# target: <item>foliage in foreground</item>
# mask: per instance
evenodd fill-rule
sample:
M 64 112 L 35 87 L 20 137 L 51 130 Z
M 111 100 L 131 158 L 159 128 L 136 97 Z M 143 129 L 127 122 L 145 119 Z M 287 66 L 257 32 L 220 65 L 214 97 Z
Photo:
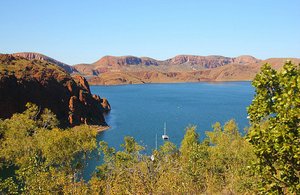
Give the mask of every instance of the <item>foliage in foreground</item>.
M 14 194 L 23 193 L 28 194 L 63 193 L 80 192 L 76 190 L 85 184 L 81 181 L 76 181 L 76 177 L 83 167 L 85 159 L 92 150 L 96 148 L 96 132 L 88 127 L 84 126 L 63 130 L 57 128 L 58 123 L 55 117 L 49 110 L 45 109 L 43 113 L 39 116 L 39 109 L 36 105 L 28 104 L 28 108 L 23 114 L 15 114 L 11 119 L 0 121 L 0 167 L 1 173 L 0 177 L 1 181 L 0 185 L 0 189 L 3 193 Z
M 198 142 L 198 135 L 194 126 L 187 128 L 185 136 L 179 149 L 171 142 L 165 142 L 163 146 L 158 150 L 153 151 L 154 161 L 148 156 L 139 154 L 142 147 L 138 145 L 132 137 L 125 137 L 124 150 L 116 152 L 114 148 L 110 148 L 106 142 L 100 142 L 100 148 L 104 155 L 105 162 L 99 167 L 96 175 L 92 178 L 91 182 L 93 186 L 97 186 L 98 193 L 109 194 L 157 194 L 166 193 L 171 194 L 198 193 L 212 193 L 210 194 L 222 193 L 229 194 L 254 193 L 256 189 L 255 176 L 251 173 L 250 166 L 255 157 L 250 144 L 239 134 L 237 126 L 235 122 L 231 120 L 222 127 L 219 122 L 215 124 L 213 131 L 207 133 L 207 138 L 202 142 Z
M 254 167 L 259 179 L 260 188 L 263 193 L 269 192 L 278 194 L 289 193 L 300 193 L 300 105 L 300 65 L 296 66 L 290 62 L 286 62 L 282 71 L 278 72 L 273 69 L 267 64 L 263 67 L 261 72 L 256 77 L 253 83 L 256 89 L 256 95 L 251 105 L 248 109 L 251 125 L 248 137 L 249 142 L 254 146 L 254 151 L 258 158 Z

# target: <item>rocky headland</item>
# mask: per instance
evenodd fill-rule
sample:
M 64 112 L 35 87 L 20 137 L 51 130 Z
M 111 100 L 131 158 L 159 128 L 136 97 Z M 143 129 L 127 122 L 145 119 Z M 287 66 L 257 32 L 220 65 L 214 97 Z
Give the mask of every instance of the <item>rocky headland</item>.
M 96 95 L 92 95 L 88 83 L 85 78 L 79 75 L 74 75 L 72 76 L 68 73 L 75 68 L 72 67 L 68 68 L 68 65 L 64 64 L 59 65 L 57 61 L 42 55 L 30 55 L 27 53 L 26 55 L 14 54 L 0 54 L 0 118 L 9 118 L 15 113 L 21 112 L 25 110 L 25 106 L 27 102 L 31 102 L 39 106 L 41 110 L 44 108 L 49 108 L 58 118 L 62 126 L 73 126 L 81 124 L 96 125 L 107 126 L 103 114 L 111 109 L 107 100 Z

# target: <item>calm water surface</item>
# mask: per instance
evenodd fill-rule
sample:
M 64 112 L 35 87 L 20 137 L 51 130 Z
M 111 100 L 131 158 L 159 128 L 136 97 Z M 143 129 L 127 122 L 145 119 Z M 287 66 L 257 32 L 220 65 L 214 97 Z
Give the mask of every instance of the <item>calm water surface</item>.
M 254 94 L 254 90 L 250 82 L 226 82 L 222 83 L 191 83 L 169 84 L 151 84 L 133 85 L 111 86 L 92 86 L 91 90 L 93 94 L 97 94 L 108 99 L 112 107 L 111 111 L 106 117 L 106 121 L 112 128 L 98 135 L 98 141 L 103 140 L 109 143 L 109 145 L 119 149 L 119 146 L 123 141 L 124 136 L 132 136 L 141 144 L 145 146 L 148 153 L 155 147 L 155 135 L 158 134 L 158 146 L 163 144 L 161 137 L 163 130 L 164 122 L 167 122 L 167 133 L 174 144 L 179 145 L 184 135 L 186 127 L 190 125 L 196 125 L 201 139 L 205 137 L 205 131 L 212 130 L 211 125 L 218 121 L 223 124 L 230 119 L 235 119 L 239 126 L 241 132 L 243 132 L 244 127 L 248 126 L 246 107 L 250 105 L 252 99 Z M 94 160 L 89 162 L 84 174 L 84 178 L 88 178 L 96 166 L 101 162 Z

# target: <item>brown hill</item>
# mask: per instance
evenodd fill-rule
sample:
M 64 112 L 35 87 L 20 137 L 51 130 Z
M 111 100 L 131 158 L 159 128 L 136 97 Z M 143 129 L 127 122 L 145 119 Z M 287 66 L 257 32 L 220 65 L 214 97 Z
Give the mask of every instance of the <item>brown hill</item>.
M 230 58 L 221 56 L 203 56 L 185 55 L 179 55 L 165 61 L 171 65 L 187 64 L 200 66 L 203 68 L 214 68 L 220 66 L 221 66 L 232 63 L 234 59 Z
M 162 83 L 185 82 L 190 82 L 213 81 L 247 81 L 252 80 L 255 76 L 260 70 L 261 66 L 266 63 L 270 63 L 275 69 L 280 69 L 286 60 L 291 60 L 292 62 L 297 64 L 300 63 L 300 59 L 294 58 L 289 59 L 287 58 L 271 58 L 266 60 L 260 61 L 255 61 L 255 59 L 253 64 L 252 58 L 248 63 L 246 63 L 247 59 L 245 57 L 243 63 L 234 63 L 216 67 L 217 68 L 208 68 L 199 70 L 187 71 L 162 71 L 158 69 L 156 70 L 149 69 L 149 70 L 126 71 L 122 70 L 117 72 L 113 71 L 103 73 L 96 77 L 89 78 L 89 82 L 94 85 L 105 85 L 126 84 L 149 83 Z
M 122 56 L 118 57 L 114 56 L 104 56 L 104 57 L 92 64 L 94 65 L 92 66 L 99 67 L 103 66 L 108 67 L 114 67 L 118 68 L 131 65 L 146 65 L 144 66 L 155 65 L 155 66 L 159 65 L 159 62 L 157 60 L 145 57 L 139 58 L 140 57 L 130 56 Z
M 172 67 L 167 70 L 174 71 L 193 71 L 209 69 L 217 68 L 223 66 L 231 64 L 237 64 L 244 65 L 261 61 L 261 60 L 255 58 L 251 56 L 241 56 L 234 58 L 213 55 L 211 56 L 204 56 L 184 55 L 180 55 L 173 58 L 166 60 L 166 63 L 172 65 L 170 66 Z
M 12 54 L 13 56 L 27 58 L 25 59 L 32 60 L 39 60 L 49 62 L 61 67 L 67 71 L 69 73 L 77 73 L 77 71 L 74 67 L 61 62 L 47 56 L 42 54 L 31 52 L 19 52 L 21 53 L 16 53 Z
M 96 95 L 92 95 L 87 81 L 81 75 L 76 75 L 73 77 L 63 69 L 56 65 L 46 61 L 36 60 L 31 60 L 15 55 L 0 55 L 0 118 L 10 118 L 14 113 L 24 111 L 26 102 L 31 102 L 39 106 L 41 109 L 48 108 L 55 113 L 62 126 L 71 126 L 84 123 L 94 125 L 107 125 L 103 116 L 104 112 L 110 109 L 109 103 L 105 100 Z
M 94 76 L 99 75 L 106 72 L 118 72 L 147 71 L 173 72 L 191 71 L 207 69 L 215 68 L 226 65 L 231 64 L 238 64 L 243 65 L 251 63 L 256 63 L 262 61 L 251 56 L 240 56 L 236 58 L 232 58 L 221 56 L 206 56 L 184 55 L 179 55 L 172 58 L 162 61 L 156 60 L 152 58 L 145 57 L 125 56 L 115 57 L 117 56 L 106 56 L 92 64 L 82 64 L 73 66 L 83 75 L 88 76 Z
M 100 74 L 99 70 L 95 69 L 91 64 L 76 64 L 78 65 L 74 65 L 74 67 L 78 73 L 80 73 L 85 76 L 87 77 L 90 76 L 96 76 Z M 101 72 L 105 72 L 107 71 L 103 71 Z

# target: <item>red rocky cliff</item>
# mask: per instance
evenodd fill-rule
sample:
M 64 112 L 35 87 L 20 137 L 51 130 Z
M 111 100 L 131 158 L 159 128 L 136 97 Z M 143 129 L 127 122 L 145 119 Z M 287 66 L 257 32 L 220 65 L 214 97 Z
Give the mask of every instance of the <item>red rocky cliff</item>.
M 110 106 L 107 100 L 91 94 L 89 86 L 85 78 L 78 75 L 71 77 L 70 74 L 60 67 L 49 62 L 37 60 L 30 60 L 20 57 L 9 55 L 0 55 L 0 118 L 10 118 L 14 113 L 24 111 L 27 102 L 31 102 L 39 106 L 41 109 L 48 108 L 55 113 L 62 126 L 72 126 L 81 124 L 98 125 L 107 125 L 104 118 L 103 113 L 110 110 Z

